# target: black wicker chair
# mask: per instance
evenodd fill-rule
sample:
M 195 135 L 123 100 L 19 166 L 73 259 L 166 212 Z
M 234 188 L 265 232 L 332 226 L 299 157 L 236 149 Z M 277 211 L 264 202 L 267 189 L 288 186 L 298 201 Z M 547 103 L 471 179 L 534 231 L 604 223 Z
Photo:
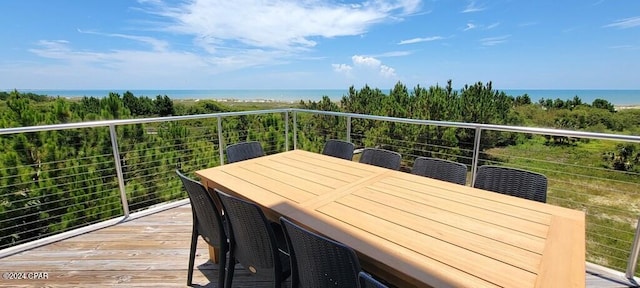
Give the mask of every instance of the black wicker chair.
M 359 162 L 395 170 L 399 170 L 401 165 L 401 155 L 396 152 L 388 150 L 375 148 L 365 148 L 362 153 Z
M 488 165 L 478 167 L 475 181 L 473 186 L 477 188 L 537 201 L 546 203 L 547 189 L 547 177 L 541 174 L 519 169 Z
M 354 144 L 350 142 L 335 139 L 331 139 L 326 142 L 323 149 L 322 154 L 331 156 L 347 160 L 352 160 L 353 156 L 354 148 Z
M 260 142 L 254 141 L 250 141 L 248 142 L 243 142 L 230 145 L 226 147 L 227 159 L 228 163 L 232 163 L 246 160 L 259 157 L 266 155 L 265 154 Z
M 202 236 L 206 243 L 214 247 L 219 248 L 218 259 L 219 266 L 218 277 L 218 287 L 223 287 L 225 276 L 226 255 L 229 250 L 227 236 L 225 232 L 223 219 L 219 212 L 220 210 L 214 202 L 211 193 L 210 195 L 203 185 L 185 176 L 178 170 L 175 171 L 181 180 L 189 196 L 192 210 L 193 222 L 187 283 L 188 287 L 192 285 L 193 272 L 198 236 Z
M 280 218 L 281 223 L 284 230 L 291 258 L 292 274 L 292 288 L 303 287 L 358 287 L 358 274 L 361 269 L 358 259 L 354 251 L 348 246 L 316 234 L 305 229 L 284 218 Z
M 442 159 L 425 157 L 420 157 L 415 159 L 411 172 L 412 174 L 419 175 L 462 185 L 466 185 L 467 169 L 464 164 L 452 161 Z
M 369 274 L 365 272 L 361 271 L 358 275 L 360 283 L 360 287 L 363 288 L 388 288 L 388 286 L 379 281 L 374 278 Z
M 279 238 L 284 239 L 276 234 L 284 236 L 280 226 L 268 221 L 260 207 L 253 203 L 232 196 L 218 190 L 215 190 L 219 197 L 225 212 L 228 225 L 230 249 L 225 287 L 230 288 L 232 284 L 236 261 L 256 276 L 269 281 L 273 283 L 273 287 L 281 287 L 282 283 L 290 276 L 290 262 L 285 242 L 278 243 Z M 281 230 L 276 232 L 274 228 Z

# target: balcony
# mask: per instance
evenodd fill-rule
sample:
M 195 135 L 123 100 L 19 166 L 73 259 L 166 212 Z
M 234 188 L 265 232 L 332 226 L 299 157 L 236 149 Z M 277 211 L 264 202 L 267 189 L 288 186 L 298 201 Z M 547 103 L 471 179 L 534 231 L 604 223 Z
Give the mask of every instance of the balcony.
M 319 151 L 327 138 L 347 139 L 360 147 L 376 146 L 400 152 L 406 169 L 417 155 L 453 159 L 469 166 L 468 183 L 472 183 L 475 170 L 479 165 L 496 164 L 531 170 L 544 174 L 549 178 L 548 203 L 585 211 L 587 215 L 587 285 L 591 287 L 628 287 L 637 285 L 638 229 L 640 179 L 637 175 L 604 167 L 583 165 L 580 160 L 595 153 L 580 143 L 614 145 L 620 143 L 640 143 L 640 137 L 561 130 L 432 121 L 294 109 L 271 110 L 155 118 L 105 121 L 45 126 L 0 129 L 0 139 L 25 139 L 16 156 L 0 151 L 7 167 L 0 175 L 0 256 L 4 272 L 47 272 L 48 280 L 1 280 L 2 285 L 75 286 L 79 285 L 164 286 L 184 286 L 186 277 L 191 218 L 187 197 L 173 172 L 176 167 L 188 172 L 225 163 L 223 146 L 248 139 L 261 141 L 268 154 L 294 149 Z M 215 284 L 216 266 L 207 262 L 208 254 L 203 241 L 199 246 L 194 284 L 209 285 Z M 488 140 L 498 137 L 545 142 L 549 145 L 533 145 L 528 149 L 488 146 Z M 41 137 L 59 137 L 61 143 L 73 143 L 76 154 L 69 157 L 64 146 L 54 148 L 37 146 Z M 453 143 L 446 134 L 453 130 L 466 132 L 472 141 L 465 143 Z M 389 133 L 380 136 L 365 129 L 374 125 L 390 125 Z M 257 286 L 247 274 L 238 274 L 242 286 Z M 562 158 L 557 151 L 567 151 Z

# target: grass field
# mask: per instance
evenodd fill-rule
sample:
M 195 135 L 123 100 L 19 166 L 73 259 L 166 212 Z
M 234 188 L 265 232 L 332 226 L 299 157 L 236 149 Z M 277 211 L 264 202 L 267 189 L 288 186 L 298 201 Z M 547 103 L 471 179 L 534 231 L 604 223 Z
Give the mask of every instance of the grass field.
M 581 141 L 567 145 L 551 145 L 542 137 L 534 137 L 531 141 L 518 145 L 502 148 L 496 148 L 486 151 L 487 156 L 509 166 L 526 169 L 544 174 L 549 178 L 548 203 L 584 211 L 587 216 L 587 261 L 624 271 L 628 261 L 634 235 L 640 213 L 640 177 L 639 173 L 611 170 L 603 159 L 602 153 L 615 150 L 618 142 L 599 140 Z
M 254 110 L 263 110 L 285 108 L 297 108 L 299 103 L 300 102 L 273 101 L 254 101 L 226 100 L 206 99 L 208 100 L 186 99 L 177 99 L 173 101 L 175 105 L 182 105 L 187 108 L 202 102 L 215 102 L 219 104 L 233 109 L 245 111 Z

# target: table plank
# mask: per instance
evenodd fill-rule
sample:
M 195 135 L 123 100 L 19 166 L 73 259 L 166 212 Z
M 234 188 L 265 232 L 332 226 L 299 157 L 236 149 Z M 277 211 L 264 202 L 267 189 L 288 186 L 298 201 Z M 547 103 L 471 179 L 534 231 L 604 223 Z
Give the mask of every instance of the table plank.
M 427 177 L 417 178 L 413 175 L 408 173 L 396 173 L 392 176 L 397 179 L 403 179 L 412 182 L 420 182 L 427 187 L 438 187 L 446 190 L 455 192 L 461 195 L 465 195 L 472 198 L 467 198 L 474 202 L 479 201 L 483 201 L 477 203 L 501 203 L 501 205 L 507 205 L 527 210 L 554 215 L 579 221 L 584 221 L 585 212 L 581 211 L 575 210 L 540 202 L 525 199 L 484 190 L 433 179 Z M 515 213 L 524 213 L 520 211 Z
M 317 174 L 331 177 L 335 177 L 340 180 L 350 182 L 355 181 L 360 178 L 370 176 L 375 173 L 379 173 L 381 171 L 376 167 L 364 167 L 352 161 L 348 161 L 333 157 L 331 157 L 336 159 L 329 159 L 326 157 L 317 157 L 318 154 L 304 151 L 305 153 L 288 154 L 287 157 L 273 158 L 273 160 L 285 165 L 287 170 L 292 168 L 311 171 Z
M 517 257 L 514 261 L 526 263 L 526 270 L 534 272 L 539 264 L 539 259 L 543 252 L 545 239 L 524 234 L 492 224 L 485 223 L 469 217 L 459 217 L 455 213 L 442 209 L 414 203 L 405 199 L 400 199 L 364 190 L 360 190 L 335 202 L 352 207 L 367 207 L 367 212 L 374 214 L 393 213 L 395 217 L 388 217 L 400 225 L 406 225 L 418 231 L 424 231 L 432 236 L 441 235 L 446 241 L 462 247 L 469 246 L 470 250 L 474 246 L 479 245 L 478 249 L 479 253 L 490 253 L 492 257 L 509 259 Z M 512 253 L 514 249 L 523 249 L 518 253 Z
M 251 193 L 248 195 L 243 195 L 244 198 L 249 198 L 265 207 L 274 203 L 282 201 L 291 201 L 295 203 L 299 203 L 312 198 L 314 194 L 298 189 L 294 186 L 271 179 L 245 169 L 241 166 L 235 166 L 219 170 L 211 169 L 201 170 L 197 173 L 203 180 L 207 187 L 218 189 L 228 193 L 236 193 L 233 191 L 246 191 Z
M 586 271 L 586 264 L 584 260 L 585 248 L 585 225 L 584 221 L 578 221 L 561 217 L 554 217 L 546 247 L 539 271 L 546 276 L 537 278 L 536 287 L 585 287 L 586 280 L 583 271 Z M 570 253 L 563 252 L 570 249 Z
M 511 202 L 509 198 L 526 201 L 525 204 L 530 204 L 531 201 L 512 196 L 504 195 L 493 192 L 477 189 L 471 187 L 460 185 L 451 186 L 446 182 L 432 179 L 415 177 L 407 179 L 402 175 L 394 174 L 393 176 L 383 180 L 381 184 L 387 184 L 387 187 L 397 186 L 402 190 L 419 191 L 417 192 L 426 193 L 449 200 L 464 204 L 465 206 L 476 207 L 486 211 L 492 211 L 503 214 L 510 215 L 516 215 L 521 218 L 529 221 L 548 225 L 551 214 L 547 212 L 539 211 L 530 208 L 522 203 L 515 205 Z M 498 199 L 486 196 L 499 196 Z
M 347 224 L 336 225 L 334 217 L 308 209 L 296 207 L 296 211 L 285 216 L 297 223 L 305 226 L 309 229 L 341 242 L 346 243 L 357 252 L 363 269 L 381 278 L 398 287 L 458 287 L 469 286 L 471 282 L 476 287 L 499 287 L 499 286 L 469 273 L 465 273 L 455 267 L 444 265 L 431 257 L 426 256 L 397 243 L 392 242 L 368 231 L 360 229 L 354 229 Z M 424 273 L 425 267 L 439 267 L 429 273 Z M 380 241 L 385 242 L 383 246 L 379 245 Z M 288 206 L 287 202 L 279 205 Z M 361 222 L 367 219 L 360 219 Z M 411 274 L 413 277 L 406 276 Z
M 541 238 L 545 238 L 548 233 L 548 226 L 551 219 L 551 215 L 546 215 L 546 219 L 538 218 L 538 222 L 532 221 L 523 217 L 505 217 L 511 215 L 496 208 L 496 204 L 477 205 L 477 202 L 471 202 L 475 199 L 467 199 L 458 197 L 449 191 L 427 190 L 421 192 L 409 189 L 399 189 L 396 187 L 390 188 L 381 183 L 377 183 L 367 188 L 376 191 L 382 191 L 396 197 L 407 199 L 420 203 L 434 206 L 454 212 L 462 216 L 476 219 L 485 223 L 491 223 L 515 231 Z
M 484 255 L 449 242 L 454 237 L 445 235 L 451 232 L 433 231 L 434 227 L 426 227 L 432 234 L 423 232 L 423 230 L 412 222 L 401 225 L 388 220 L 389 218 L 398 219 L 397 215 L 381 214 L 371 214 L 353 207 L 347 206 L 332 202 L 316 210 L 334 219 L 330 223 L 343 228 L 351 227 L 369 232 L 379 237 L 376 246 L 383 247 L 390 242 L 395 243 L 415 253 L 415 256 L 430 257 L 439 264 L 432 267 L 424 267 L 422 273 L 430 274 L 444 266 L 450 266 L 460 270 L 455 276 L 470 272 L 475 276 L 483 279 L 488 282 L 504 287 L 531 287 L 537 278 L 535 274 L 504 262 L 505 259 L 493 258 L 489 255 Z M 344 243 L 350 246 L 357 246 L 358 238 L 356 241 Z M 510 249 L 507 251 L 515 253 L 516 249 Z M 361 207 L 371 207 L 359 205 Z
M 229 169 L 229 173 L 234 173 L 234 169 L 241 170 L 248 174 L 246 181 L 261 186 L 261 188 L 276 192 L 276 190 L 285 191 L 294 189 L 298 191 L 303 191 L 310 195 L 320 195 L 332 191 L 337 187 L 347 184 L 349 182 L 336 180 L 328 177 L 318 176 L 313 180 L 313 176 L 308 172 L 298 170 L 296 174 L 286 170 L 279 170 L 277 166 L 267 162 L 268 166 L 263 163 L 247 163 L 247 165 L 234 167 Z

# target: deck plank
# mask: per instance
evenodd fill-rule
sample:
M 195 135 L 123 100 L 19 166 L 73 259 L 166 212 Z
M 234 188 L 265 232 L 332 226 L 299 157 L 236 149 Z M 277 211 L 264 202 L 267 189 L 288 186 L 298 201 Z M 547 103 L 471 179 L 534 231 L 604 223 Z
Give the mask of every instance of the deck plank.
M 0 279 L 0 287 L 85 287 L 90 286 L 107 287 L 187 287 L 186 283 L 192 219 L 190 205 L 185 205 L 74 237 L 0 259 L 0 272 L 48 272 L 48 280 L 12 280 Z M 196 255 L 194 277 L 194 287 L 217 287 L 217 265 L 210 262 L 206 243 L 200 238 Z M 268 283 L 252 277 L 249 272 L 239 266 L 234 276 L 234 287 L 269 287 Z

